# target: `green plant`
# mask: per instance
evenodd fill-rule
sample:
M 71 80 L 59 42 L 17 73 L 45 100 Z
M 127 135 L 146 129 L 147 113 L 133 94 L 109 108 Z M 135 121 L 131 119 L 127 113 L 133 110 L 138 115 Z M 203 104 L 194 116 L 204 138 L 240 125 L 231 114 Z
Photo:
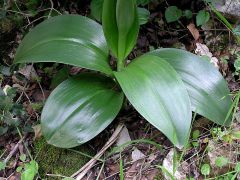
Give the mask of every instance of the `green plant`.
M 167 22 L 169 23 L 174 22 L 179 20 L 180 18 L 185 17 L 188 19 L 191 19 L 193 15 L 192 11 L 188 10 L 183 11 L 177 7 L 175 6 L 170 6 L 166 9 L 165 13 L 165 17 Z M 201 10 L 197 13 L 196 18 L 196 22 L 197 26 L 200 26 L 205 24 L 209 21 L 210 17 L 210 13 L 204 10 Z
M 25 154 L 21 154 L 19 158 L 22 162 L 21 163 L 17 168 L 16 171 L 19 173 L 21 173 L 21 179 L 24 180 L 33 180 L 36 175 L 37 175 L 38 171 L 38 163 L 34 160 L 32 160 L 29 162 L 26 161 L 27 156 Z
M 210 171 L 211 169 L 209 164 L 203 164 L 201 167 L 201 174 L 205 176 L 205 177 L 210 174 Z
M 90 6 L 91 12 L 91 16 L 94 17 L 97 21 L 101 22 L 102 20 L 102 16 L 103 4 L 104 0 L 92 0 Z M 141 25 L 146 24 L 148 21 L 150 16 L 150 12 L 145 8 L 137 7 L 138 17 L 140 26 Z M 139 6 L 143 6 L 147 5 L 150 1 L 151 0 L 137 0 L 137 5 Z
M 192 144 L 194 147 L 198 147 L 199 145 L 199 144 L 198 140 L 200 135 L 200 131 L 199 130 L 195 130 L 194 132 L 193 130 L 192 137 L 193 140 Z
M 166 20 L 168 23 L 177 21 L 178 20 L 182 17 L 183 13 L 182 10 L 175 6 L 171 6 L 167 8 L 165 12 L 165 16 Z
M 235 73 L 233 74 L 238 75 L 239 75 L 240 71 L 240 52 L 239 52 L 237 53 L 236 54 L 236 59 L 234 63 L 235 71 Z
M 203 25 L 207 23 L 209 21 L 210 17 L 209 11 L 208 13 L 206 10 L 200 10 L 197 15 L 196 18 L 196 22 L 197 26 Z
M 238 44 L 240 44 L 239 28 L 239 27 L 238 25 L 235 29 L 232 25 L 219 11 L 218 12 L 214 5 L 214 1 L 210 0 L 204 0 L 206 4 L 207 5 L 209 6 L 211 10 L 215 13 L 217 17 L 220 21 L 221 22 L 232 32 L 235 37 Z
M 215 161 L 215 165 L 220 168 L 221 168 L 229 163 L 229 160 L 225 157 L 223 156 L 219 156 L 221 157 L 217 157 Z
M 0 162 L 0 171 L 5 169 L 6 168 L 6 164 L 4 162 Z
M 13 100 L 16 95 L 16 89 L 6 85 L 3 90 L 0 87 L 0 136 L 2 136 L 6 134 L 7 132 L 10 133 L 14 133 L 15 129 L 15 127 L 20 125 L 20 118 L 26 117 L 26 114 L 22 106 L 18 104 Z
M 135 0 L 104 0 L 102 16 L 102 26 L 89 18 L 78 15 L 66 15 L 54 17 L 38 25 L 26 35 L 17 50 L 14 63 L 39 62 L 55 62 L 73 65 L 101 72 L 102 73 L 82 73 L 63 82 L 51 93 L 43 109 L 41 117 L 41 123 L 43 134 L 49 143 L 59 147 L 67 148 L 77 146 L 90 140 L 106 128 L 113 120 L 121 109 L 124 99 L 124 94 L 140 114 L 169 138 L 174 145 L 181 147 L 185 144 L 188 138 L 191 122 L 192 110 L 221 125 L 228 125 L 231 121 L 228 110 L 232 103 L 226 82 L 217 69 L 210 63 L 193 54 L 182 50 L 170 48 L 155 50 L 138 57 L 126 67 L 126 60 L 136 43 L 139 27 L 136 4 Z M 117 70 L 113 70 L 109 63 L 109 48 L 111 53 L 117 60 Z
M 33 180 L 36 175 L 37 175 L 38 171 L 38 163 L 36 161 L 32 160 L 28 163 L 24 163 L 22 169 L 23 167 L 23 172 L 21 174 L 21 180 Z

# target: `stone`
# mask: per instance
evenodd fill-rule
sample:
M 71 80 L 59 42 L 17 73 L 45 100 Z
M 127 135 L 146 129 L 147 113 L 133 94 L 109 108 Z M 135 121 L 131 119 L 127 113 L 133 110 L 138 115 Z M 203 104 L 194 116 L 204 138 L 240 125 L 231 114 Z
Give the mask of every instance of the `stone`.
M 240 0 L 215 0 L 214 3 L 216 9 L 221 12 L 224 13 L 234 16 L 238 18 L 240 18 Z

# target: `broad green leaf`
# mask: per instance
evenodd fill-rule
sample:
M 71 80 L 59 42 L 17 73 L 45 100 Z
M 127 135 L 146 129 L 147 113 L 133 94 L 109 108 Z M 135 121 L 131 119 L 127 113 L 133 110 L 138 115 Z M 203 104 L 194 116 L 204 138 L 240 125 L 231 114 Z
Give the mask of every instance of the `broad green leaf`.
M 115 57 L 118 57 L 118 29 L 116 19 L 116 6 L 117 0 L 104 0 L 103 8 L 102 13 L 102 24 L 105 37 L 106 37 L 107 43 L 110 49 Z
M 136 43 L 137 38 L 139 29 L 138 17 L 137 13 L 136 0 L 104 0 L 102 16 L 102 21 L 104 33 L 109 46 L 114 56 L 118 58 L 121 61 L 123 61 L 131 51 Z
M 49 143 L 55 146 L 65 148 L 70 148 L 84 143 L 95 137 L 109 125 L 116 116 L 122 106 L 123 98 L 123 94 L 115 90 L 116 84 L 110 79 L 94 74 L 87 73 L 69 79 L 60 84 L 50 95 L 44 107 L 41 118 L 41 122 L 43 134 L 48 142 Z
M 90 6 L 91 14 L 94 18 L 100 22 L 102 21 L 102 12 L 103 4 L 104 0 L 91 0 Z
M 90 6 L 91 12 L 91 16 L 93 16 L 97 21 L 101 22 L 102 20 L 102 14 L 103 4 L 104 0 L 92 0 Z M 138 15 L 139 24 L 142 25 L 147 23 L 150 15 L 150 13 L 146 8 L 142 8 L 138 7 L 137 9 Z M 139 3 L 149 3 L 144 1 L 142 2 Z
M 146 5 L 149 3 L 150 3 L 151 0 L 137 0 L 137 5 L 145 6 Z
M 165 17 L 167 22 L 169 23 L 179 20 L 182 16 L 183 12 L 182 14 L 182 10 L 175 6 L 171 6 L 167 8 L 165 12 Z
M 147 23 L 149 19 L 150 13 L 146 8 L 137 8 L 138 14 L 139 24 L 142 25 Z
M 166 60 L 178 72 L 182 79 L 188 91 L 191 100 L 192 110 L 196 112 L 214 122 L 221 125 L 228 125 L 232 119 L 230 118 L 225 122 L 227 115 L 232 103 L 229 89 L 226 82 L 219 71 L 211 64 L 207 61 L 203 60 L 198 56 L 183 50 L 170 48 L 165 48 L 163 49 L 159 49 L 151 52 L 148 54 L 155 55 Z
M 198 26 L 203 25 L 208 22 L 209 18 L 210 20 L 210 16 L 209 12 L 208 12 L 205 10 L 200 10 L 197 15 L 196 18 L 197 27 Z
M 69 77 L 69 71 L 68 67 L 64 67 L 58 71 L 53 77 L 51 81 L 51 83 L 50 87 L 53 88 L 57 87 L 58 85 Z
M 51 18 L 43 22 L 38 25 L 25 36 L 22 42 L 18 48 L 15 58 L 15 63 L 36 62 L 54 62 L 68 64 L 102 72 L 108 74 L 112 73 L 111 69 L 108 63 L 108 50 L 107 46 L 102 29 L 100 25 L 89 18 L 78 15 L 64 15 Z
M 127 97 L 131 103 L 142 116 L 167 136 L 171 140 L 173 144 L 179 147 L 184 145 L 188 137 L 191 120 L 191 111 L 190 100 L 186 89 L 180 77 L 174 69 L 164 60 L 156 56 L 146 55 L 138 58 L 120 72 L 113 72 Z

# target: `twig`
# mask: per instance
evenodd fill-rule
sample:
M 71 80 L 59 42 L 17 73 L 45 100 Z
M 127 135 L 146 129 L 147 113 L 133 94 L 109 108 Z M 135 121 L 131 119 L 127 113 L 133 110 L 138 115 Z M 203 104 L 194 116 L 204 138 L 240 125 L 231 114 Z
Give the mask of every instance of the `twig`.
M 16 152 L 19 147 L 19 143 L 20 145 L 24 139 L 24 138 L 25 137 L 21 138 L 11 151 L 8 155 L 4 161 L 4 164 L 8 164 L 7 163 Z
M 104 153 L 117 139 L 119 134 L 122 130 L 124 126 L 123 124 L 119 124 L 110 138 L 101 150 L 87 163 L 80 169 L 75 173 L 74 173 L 71 177 L 78 179 L 76 180 L 81 180 L 92 167 L 96 162 Z
M 51 6 L 48 16 L 48 20 L 50 18 L 54 7 L 53 1 L 51 0 L 49 0 L 51 4 Z

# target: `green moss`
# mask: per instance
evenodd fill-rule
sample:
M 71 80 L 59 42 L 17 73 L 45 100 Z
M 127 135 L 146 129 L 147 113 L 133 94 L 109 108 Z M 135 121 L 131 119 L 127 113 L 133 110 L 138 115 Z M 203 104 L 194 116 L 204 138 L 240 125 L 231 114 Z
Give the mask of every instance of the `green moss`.
M 56 174 L 60 175 L 69 176 L 71 175 L 79 169 L 87 162 L 91 159 L 87 157 L 76 152 L 66 149 L 57 148 L 51 145 L 47 144 L 45 140 L 43 138 L 39 140 L 37 140 L 34 144 L 34 150 L 37 163 L 38 161 L 39 167 L 39 173 L 42 178 L 46 178 L 46 174 Z M 94 152 L 89 148 L 85 145 L 83 145 L 76 148 L 74 148 L 74 150 L 93 156 Z M 54 178 L 49 178 L 52 179 Z

